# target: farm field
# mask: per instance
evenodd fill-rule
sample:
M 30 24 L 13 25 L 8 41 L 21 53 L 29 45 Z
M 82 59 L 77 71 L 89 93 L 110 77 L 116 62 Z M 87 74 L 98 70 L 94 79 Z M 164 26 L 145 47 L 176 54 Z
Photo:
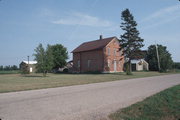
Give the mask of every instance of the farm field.
M 25 75 L 17 74 L 6 74 L 0 75 L 0 93 L 9 92 L 19 91 L 37 89 L 47 88 L 58 87 L 76 85 L 87 84 L 92 83 L 105 82 L 118 80 L 122 80 L 136 78 L 148 77 L 155 76 L 170 74 L 171 73 L 167 73 L 149 72 L 133 72 L 133 75 L 126 75 L 125 73 L 99 74 L 48 74 L 47 77 L 42 77 L 42 74 L 32 74 L 24 76 Z
M 20 70 L 16 70 L 6 71 L 2 70 L 4 71 L 0 71 L 0 75 L 5 74 L 19 74 L 20 72 Z

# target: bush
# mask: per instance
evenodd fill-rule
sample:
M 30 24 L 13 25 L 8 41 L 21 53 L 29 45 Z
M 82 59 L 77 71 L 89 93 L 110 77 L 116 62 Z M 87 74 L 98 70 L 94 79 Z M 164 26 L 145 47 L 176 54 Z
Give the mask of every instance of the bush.
M 175 70 L 176 69 L 180 69 L 180 62 L 175 62 L 174 65 Z
M 64 68 L 66 69 L 63 69 L 63 73 L 68 73 L 69 72 L 68 68 Z

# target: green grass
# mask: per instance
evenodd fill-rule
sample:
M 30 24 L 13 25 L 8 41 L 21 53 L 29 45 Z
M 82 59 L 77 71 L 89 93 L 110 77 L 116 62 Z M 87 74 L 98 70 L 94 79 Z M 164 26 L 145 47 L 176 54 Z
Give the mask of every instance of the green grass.
M 143 101 L 132 105 L 129 107 L 119 110 L 116 112 L 110 115 L 109 118 L 112 120 L 180 120 L 180 85 L 177 85 L 177 86 L 167 89 L 166 90 L 154 95 L 154 96 L 149 97 Z
M 17 74 L 21 72 L 18 70 L 12 70 L 6 71 L 2 70 L 4 71 L 0 71 L 0 75 L 3 74 Z
M 86 84 L 93 83 L 104 82 L 111 81 L 128 79 L 135 78 L 147 77 L 154 76 L 162 75 L 166 75 L 168 73 L 149 72 L 134 72 L 133 75 L 127 75 L 124 73 L 106 74 L 48 74 L 47 77 L 42 77 L 42 74 L 32 74 L 24 76 L 20 74 L 8 74 L 0 75 L 0 93 L 7 92 L 20 91 L 25 90 L 38 89 L 47 88 L 58 87 L 74 85 Z

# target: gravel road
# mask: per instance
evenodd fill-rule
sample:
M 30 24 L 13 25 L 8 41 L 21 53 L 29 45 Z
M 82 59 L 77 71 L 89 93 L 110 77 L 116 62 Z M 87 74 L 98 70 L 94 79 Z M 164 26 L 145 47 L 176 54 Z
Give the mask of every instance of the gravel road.
M 117 110 L 117 109 L 125 107 L 142 100 L 145 98 L 165 89 L 175 85 L 180 84 L 180 74 L 175 74 L 173 75 L 168 75 L 152 77 L 133 79 L 116 81 L 91 84 L 71 86 L 67 87 L 51 88 L 47 89 L 24 91 L 20 92 L 2 93 L 0 95 L 0 118 L 3 120 L 97 120 L 106 119 L 106 116 L 110 113 Z

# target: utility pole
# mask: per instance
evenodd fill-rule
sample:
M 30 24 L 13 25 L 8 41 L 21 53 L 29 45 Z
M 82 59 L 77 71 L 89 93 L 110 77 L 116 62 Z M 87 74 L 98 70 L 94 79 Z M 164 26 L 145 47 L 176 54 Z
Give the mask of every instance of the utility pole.
M 28 58 L 28 66 L 29 64 L 29 56 L 27 56 Z
M 27 56 L 28 58 L 28 66 L 27 64 L 28 74 L 30 71 L 29 60 L 29 56 Z
M 158 47 L 156 43 L 155 47 L 156 45 L 156 51 L 158 63 L 158 68 L 160 72 L 160 63 L 159 56 Z

